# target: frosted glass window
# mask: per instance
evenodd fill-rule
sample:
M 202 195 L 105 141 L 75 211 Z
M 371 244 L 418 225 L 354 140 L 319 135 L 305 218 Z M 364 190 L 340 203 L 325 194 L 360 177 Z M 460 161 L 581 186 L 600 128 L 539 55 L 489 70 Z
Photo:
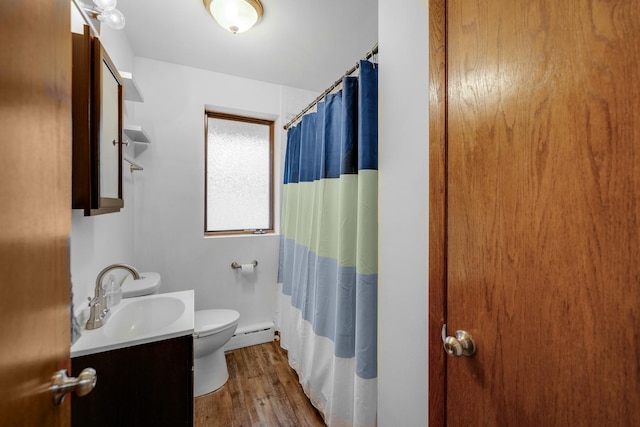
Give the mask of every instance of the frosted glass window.
M 236 116 L 218 114 L 209 112 L 207 116 L 206 143 L 206 198 L 205 233 L 240 233 L 269 232 L 273 231 L 272 216 L 273 122 Z

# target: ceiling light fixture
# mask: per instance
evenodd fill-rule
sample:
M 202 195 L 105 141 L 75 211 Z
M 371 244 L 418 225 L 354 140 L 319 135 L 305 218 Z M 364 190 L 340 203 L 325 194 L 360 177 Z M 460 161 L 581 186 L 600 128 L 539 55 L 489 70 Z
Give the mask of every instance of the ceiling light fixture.
M 263 15 L 263 7 L 259 0 L 203 0 L 205 7 L 221 27 L 235 34 L 247 31 L 260 21 Z

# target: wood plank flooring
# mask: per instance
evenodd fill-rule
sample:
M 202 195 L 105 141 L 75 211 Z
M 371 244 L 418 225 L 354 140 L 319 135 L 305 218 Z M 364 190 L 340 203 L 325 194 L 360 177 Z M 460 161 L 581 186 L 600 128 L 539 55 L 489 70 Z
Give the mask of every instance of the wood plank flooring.
M 320 414 L 312 405 L 304 393 L 295 372 L 288 364 L 286 351 L 280 347 L 278 341 L 234 350 L 225 354 L 229 371 L 229 380 L 221 389 L 195 399 L 194 427 L 316 427 L 326 427 Z

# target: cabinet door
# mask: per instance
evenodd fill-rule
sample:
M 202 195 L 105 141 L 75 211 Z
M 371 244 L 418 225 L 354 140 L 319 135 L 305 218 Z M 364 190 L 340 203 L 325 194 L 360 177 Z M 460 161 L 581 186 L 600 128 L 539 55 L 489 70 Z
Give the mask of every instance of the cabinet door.
M 97 38 L 92 38 L 88 26 L 83 34 L 72 34 L 73 40 L 73 164 L 72 209 L 83 209 L 86 216 L 113 212 L 117 212 L 123 207 L 122 186 L 122 145 L 123 81 L 113 63 Z
M 71 360 L 73 375 L 77 374 L 86 366 L 92 366 L 97 371 L 97 381 L 95 389 L 89 394 L 80 398 L 72 397 L 72 425 L 98 427 L 129 426 L 180 426 L 191 427 L 193 423 L 193 337 L 189 335 L 181 337 L 90 355 L 76 357 Z
M 94 194 L 93 206 L 99 210 L 118 211 L 123 207 L 122 188 L 122 130 L 123 80 L 101 44 L 98 38 L 93 38 L 93 97 L 93 140 L 95 157 L 94 164 L 96 171 L 92 176 L 98 181 L 93 184 L 97 190 Z

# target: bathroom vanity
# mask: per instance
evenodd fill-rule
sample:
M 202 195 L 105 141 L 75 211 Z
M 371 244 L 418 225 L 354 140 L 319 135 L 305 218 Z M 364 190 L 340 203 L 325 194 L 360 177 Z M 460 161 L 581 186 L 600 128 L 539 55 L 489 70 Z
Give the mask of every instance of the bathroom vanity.
M 72 398 L 72 426 L 121 426 L 128 425 L 145 426 L 193 426 L 193 361 L 194 291 L 187 291 L 150 295 L 125 299 L 112 309 L 103 326 L 92 330 L 83 329 L 81 338 L 71 347 L 71 363 L 73 376 L 89 365 L 97 371 L 97 382 L 93 391 L 82 398 Z
M 193 426 L 193 339 L 190 335 L 181 337 L 105 352 L 72 358 L 72 372 L 75 377 L 86 366 L 92 366 L 99 375 L 94 391 L 81 398 L 72 398 L 72 426 Z

